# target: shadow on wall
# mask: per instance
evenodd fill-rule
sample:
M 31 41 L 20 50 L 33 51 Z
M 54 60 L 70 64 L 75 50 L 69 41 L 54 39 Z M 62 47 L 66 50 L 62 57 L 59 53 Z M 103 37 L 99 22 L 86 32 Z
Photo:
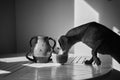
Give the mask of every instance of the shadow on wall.
M 120 8 L 119 10 L 120 6 L 120 1 L 118 0 L 110 0 L 112 1 L 106 0 L 85 0 L 87 3 L 99 13 L 99 19 L 100 17 L 99 22 L 105 25 L 109 28 L 112 29 L 113 26 L 116 26 L 119 30 L 120 28 L 120 21 L 119 23 L 120 19 L 120 14 L 119 16 L 120 12 Z

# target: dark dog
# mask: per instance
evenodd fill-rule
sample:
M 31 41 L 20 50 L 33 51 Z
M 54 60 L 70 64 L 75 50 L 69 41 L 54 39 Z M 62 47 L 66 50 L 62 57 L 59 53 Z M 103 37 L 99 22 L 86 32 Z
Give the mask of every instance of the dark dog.
M 120 36 L 115 33 L 114 32 L 103 25 L 95 22 L 89 22 L 91 23 L 84 24 L 80 26 L 74 28 L 68 31 L 66 35 L 61 36 L 58 41 L 60 45 L 60 46 L 64 52 L 63 54 L 67 56 L 68 56 L 68 52 L 71 47 L 76 43 L 80 41 L 81 41 L 92 49 L 92 58 L 90 60 L 86 60 L 85 63 L 86 64 L 92 64 L 92 63 L 94 60 L 96 64 L 99 65 L 101 64 L 101 62 L 99 58 L 97 57 L 97 53 L 103 54 L 107 54 L 110 55 L 120 63 Z

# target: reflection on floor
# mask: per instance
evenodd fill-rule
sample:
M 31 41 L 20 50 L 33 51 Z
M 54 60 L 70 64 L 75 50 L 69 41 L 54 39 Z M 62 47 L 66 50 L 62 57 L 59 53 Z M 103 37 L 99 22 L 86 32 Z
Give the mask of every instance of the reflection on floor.
M 1 72 L 0 76 L 0 80 L 81 80 L 85 79 L 90 80 L 120 80 L 120 72 L 118 70 L 114 69 L 113 69 L 109 66 L 99 66 L 99 67 L 93 64 L 93 66 L 86 66 L 84 63 L 84 62 L 86 59 L 90 59 L 90 57 L 86 56 L 77 56 L 69 55 L 69 57 L 68 61 L 65 65 L 61 65 L 57 63 L 44 63 L 46 64 L 40 63 L 33 63 L 29 61 L 24 57 L 26 56 L 20 56 L 16 55 L 17 56 L 16 58 L 15 55 L 13 57 L 8 56 L 3 58 L 0 58 L 0 72 Z M 2 71 L 4 71 L 7 73 L 2 73 Z
M 10 73 L 10 71 L 0 70 L 0 74 L 3 74 Z

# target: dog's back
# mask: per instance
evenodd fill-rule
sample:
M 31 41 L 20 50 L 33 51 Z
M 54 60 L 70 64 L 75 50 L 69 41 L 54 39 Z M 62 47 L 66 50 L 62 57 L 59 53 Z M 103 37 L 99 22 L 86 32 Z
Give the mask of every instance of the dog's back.
M 108 54 L 115 58 L 119 63 L 120 61 L 120 36 L 116 34 L 116 33 L 109 29 L 105 26 L 95 22 L 90 22 L 92 23 L 88 23 L 89 25 L 86 32 L 82 38 L 82 42 L 83 42 L 90 47 L 93 48 L 95 47 L 95 42 L 99 40 L 101 40 L 102 41 L 100 46 L 98 50 L 99 53 L 102 54 Z

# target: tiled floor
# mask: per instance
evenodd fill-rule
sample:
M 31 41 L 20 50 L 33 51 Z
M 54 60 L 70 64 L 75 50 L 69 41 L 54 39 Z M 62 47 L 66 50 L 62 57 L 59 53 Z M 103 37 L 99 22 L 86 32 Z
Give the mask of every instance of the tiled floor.
M 9 57 L 9 56 L 2 58 L 0 58 L 0 80 L 81 80 L 85 79 L 92 80 L 90 79 L 97 80 L 118 80 L 118 79 L 120 80 L 119 75 L 120 77 L 120 72 L 116 70 L 115 69 L 111 70 L 111 67 L 106 66 L 102 67 L 102 66 L 97 67 L 97 66 L 93 64 L 93 66 L 86 66 L 84 63 L 85 60 L 90 58 L 91 57 L 83 56 L 77 56 L 69 55 L 69 57 L 68 61 L 65 65 L 61 65 L 57 63 L 44 63 L 46 64 L 38 63 L 32 63 L 25 58 L 25 57 L 21 55 L 22 56 L 15 55 L 19 57 Z M 118 77 L 117 78 L 117 79 L 114 78 Z M 113 75 L 115 76 L 112 76 Z

